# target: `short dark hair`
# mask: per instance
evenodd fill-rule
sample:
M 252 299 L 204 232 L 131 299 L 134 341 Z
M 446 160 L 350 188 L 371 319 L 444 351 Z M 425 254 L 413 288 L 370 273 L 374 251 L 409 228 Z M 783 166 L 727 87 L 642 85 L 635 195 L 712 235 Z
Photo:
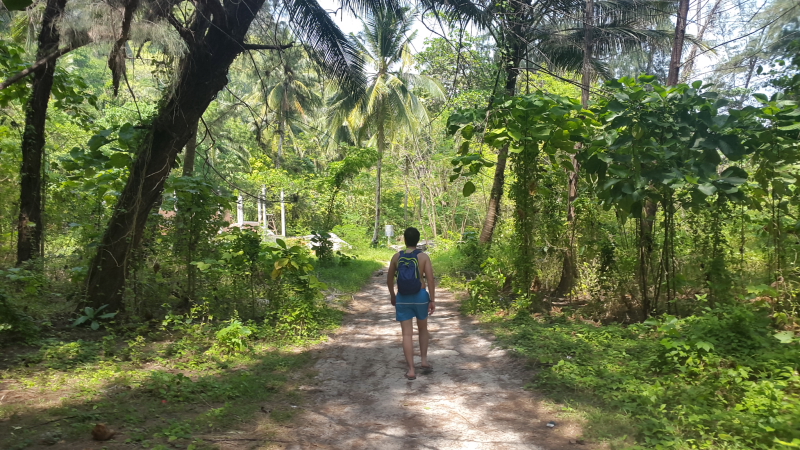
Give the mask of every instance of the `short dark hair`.
M 403 234 L 405 245 L 410 248 L 411 247 L 416 247 L 420 239 L 420 231 L 413 227 L 410 227 L 405 230 Z

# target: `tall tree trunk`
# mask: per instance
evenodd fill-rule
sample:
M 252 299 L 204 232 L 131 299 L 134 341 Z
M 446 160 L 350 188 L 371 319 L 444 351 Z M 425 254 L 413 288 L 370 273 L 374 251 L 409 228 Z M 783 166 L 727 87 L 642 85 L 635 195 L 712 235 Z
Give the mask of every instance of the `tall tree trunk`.
M 570 155 L 573 169 L 568 175 L 567 231 L 569 235 L 567 246 L 564 255 L 561 278 L 556 291 L 557 296 L 565 296 L 571 292 L 578 277 L 576 243 L 576 217 L 575 202 L 578 192 L 580 164 L 577 158 L 577 150 L 581 147 L 578 143 L 575 154 Z M 585 5 L 584 20 L 584 33 L 581 94 L 582 105 L 584 109 L 588 108 L 592 73 L 591 62 L 593 47 L 594 15 L 594 0 L 587 0 Z
M 379 120 L 377 134 L 378 158 L 377 162 L 376 179 L 375 215 L 374 231 L 373 232 L 372 245 L 377 245 L 379 238 L 379 231 L 381 215 L 381 182 L 382 160 L 385 148 L 385 132 L 384 123 L 381 117 Z
M 22 155 L 20 189 L 20 208 L 18 224 L 17 255 L 17 264 L 19 265 L 43 254 L 43 202 L 42 198 L 43 186 L 43 166 L 47 109 L 54 79 L 56 58 L 46 63 L 45 68 L 34 73 L 32 92 L 25 109 L 25 128 L 23 134 L 21 149 Z M 47 0 L 38 41 L 37 60 L 44 58 L 58 50 L 60 36 L 56 24 L 65 9 L 66 0 Z
M 482 244 L 487 244 L 491 242 L 500 211 L 504 188 L 505 172 L 508 156 L 508 145 L 504 145 L 498 152 L 497 161 L 490 195 L 488 208 L 479 239 Z M 511 96 L 515 95 L 520 63 L 525 45 L 521 41 L 522 26 L 518 24 L 513 27 L 513 31 L 508 33 L 508 38 L 506 48 L 506 57 L 504 65 L 504 70 L 506 75 L 505 94 Z
M 136 153 L 126 185 L 119 198 L 97 252 L 89 268 L 87 279 L 87 301 L 97 307 L 108 303 L 110 311 L 120 310 L 122 306 L 122 290 L 133 262 L 132 255 L 141 242 L 147 219 L 152 208 L 161 196 L 165 182 L 178 154 L 188 141 L 196 124 L 210 103 L 228 82 L 228 69 L 241 50 L 245 34 L 265 0 L 227 0 L 224 5 L 224 14 L 214 15 L 214 26 L 208 27 L 207 32 L 195 33 L 205 24 L 196 22 L 181 34 L 187 40 L 188 50 L 181 63 L 174 89 L 169 91 Z
M 404 214 L 403 223 L 404 227 L 408 227 L 408 208 L 409 190 L 409 186 L 408 181 L 409 173 L 410 159 L 408 155 L 405 156 L 404 179 L 405 188 L 404 201 Z
M 689 6 L 689 0 L 680 0 L 678 8 L 676 26 L 670 62 L 667 83 L 668 86 L 673 86 L 678 83 L 681 64 L 682 53 L 685 39 L 685 35 Z
M 198 124 L 195 123 L 193 132 L 190 133 L 190 137 L 185 147 L 184 152 L 183 168 L 182 175 L 185 177 L 193 176 L 194 172 L 196 155 L 197 141 L 197 134 Z
M 194 298 L 196 288 L 197 268 L 193 263 L 195 260 L 195 254 L 198 244 L 198 237 L 193 228 L 195 223 L 192 216 L 191 208 L 188 209 L 179 203 L 177 212 L 178 216 L 178 223 L 184 228 L 179 239 L 186 239 L 185 267 L 187 275 L 187 284 L 186 293 L 184 297 L 183 307 L 187 310 L 191 307 L 191 302 Z M 194 172 L 195 161 L 197 142 L 197 130 L 198 124 L 195 122 L 194 129 L 190 134 L 190 137 L 184 149 L 184 155 L 182 176 L 187 177 L 193 176 Z M 197 201 L 193 197 L 192 202 Z
M 642 310 L 642 319 L 648 318 L 652 312 L 651 308 L 653 303 L 649 297 L 649 284 L 650 270 L 653 248 L 653 227 L 658 209 L 658 204 L 647 198 L 643 208 L 642 217 L 639 221 L 639 273 Z M 667 85 L 674 86 L 678 83 L 680 72 L 682 54 L 689 7 L 689 0 L 680 0 L 678 8 L 676 27 L 668 74 Z M 653 299 L 655 303 L 659 299 Z
M 280 168 L 282 161 L 283 148 L 284 144 L 285 136 L 285 122 L 282 118 L 279 125 L 279 141 L 278 156 L 276 166 L 276 168 Z M 284 190 L 285 189 L 281 188 L 280 197 L 281 219 L 281 236 L 286 237 L 286 222 L 285 211 L 284 194 Z

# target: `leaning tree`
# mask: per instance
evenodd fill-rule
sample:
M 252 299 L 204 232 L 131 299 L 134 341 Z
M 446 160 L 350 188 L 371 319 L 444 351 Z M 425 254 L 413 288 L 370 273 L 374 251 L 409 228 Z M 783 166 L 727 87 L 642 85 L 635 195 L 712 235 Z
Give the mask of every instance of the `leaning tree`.
M 240 54 L 253 50 L 266 50 L 282 48 L 289 44 L 277 42 L 273 45 L 251 44 L 246 43 L 248 30 L 258 14 L 269 14 L 262 0 L 198 0 L 192 13 L 184 22 L 171 13 L 173 5 L 165 1 L 159 15 L 174 27 L 185 42 L 186 48 L 171 88 L 166 91 L 152 119 L 138 126 L 145 130 L 141 137 L 126 185 L 119 197 L 111 218 L 90 267 L 86 282 L 88 303 L 98 306 L 108 304 L 110 310 L 120 310 L 123 306 L 122 291 L 129 272 L 133 265 L 135 252 L 141 244 L 148 216 L 161 197 L 165 182 L 179 154 L 191 137 L 195 126 L 208 106 L 227 84 L 229 67 Z M 355 49 L 316 0 L 284 0 L 282 9 L 296 33 L 307 45 L 310 52 L 330 76 L 338 81 L 341 89 L 358 92 L 363 89 L 364 79 L 361 62 Z M 358 14 L 393 3 L 392 1 L 342 0 L 343 7 Z

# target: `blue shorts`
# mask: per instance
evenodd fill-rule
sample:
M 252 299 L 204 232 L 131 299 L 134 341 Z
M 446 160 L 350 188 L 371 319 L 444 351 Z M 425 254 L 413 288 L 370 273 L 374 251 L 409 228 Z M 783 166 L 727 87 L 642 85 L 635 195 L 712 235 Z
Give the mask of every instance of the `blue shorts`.
M 430 297 L 426 289 L 421 289 L 417 294 L 409 295 L 404 295 L 398 294 L 396 297 L 396 321 L 404 321 L 409 320 L 415 317 L 419 320 L 425 320 L 428 316 L 428 309 Z

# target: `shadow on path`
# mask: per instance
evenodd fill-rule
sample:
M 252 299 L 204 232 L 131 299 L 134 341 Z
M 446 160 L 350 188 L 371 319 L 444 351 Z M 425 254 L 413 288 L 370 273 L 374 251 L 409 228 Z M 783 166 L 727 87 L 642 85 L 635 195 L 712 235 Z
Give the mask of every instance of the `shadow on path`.
M 532 375 L 523 364 L 492 344 L 491 338 L 484 336 L 470 319 L 459 314 L 458 303 L 450 291 L 437 290 L 437 311 L 429 320 L 431 335 L 429 358 L 435 370 L 426 376 L 419 371 L 415 382 L 404 379 L 406 368 L 402 352 L 400 328 L 394 320 L 394 308 L 389 304 L 385 276 L 376 277 L 355 297 L 341 329 L 319 349 L 321 353 L 315 368 L 319 371 L 315 386 L 307 386 L 312 393 L 292 435 L 294 443 L 286 445 L 287 449 L 463 449 L 540 449 L 593 448 L 589 445 L 568 444 L 581 435 L 580 427 L 559 420 L 555 430 L 545 424 L 556 417 L 534 395 L 522 388 Z

